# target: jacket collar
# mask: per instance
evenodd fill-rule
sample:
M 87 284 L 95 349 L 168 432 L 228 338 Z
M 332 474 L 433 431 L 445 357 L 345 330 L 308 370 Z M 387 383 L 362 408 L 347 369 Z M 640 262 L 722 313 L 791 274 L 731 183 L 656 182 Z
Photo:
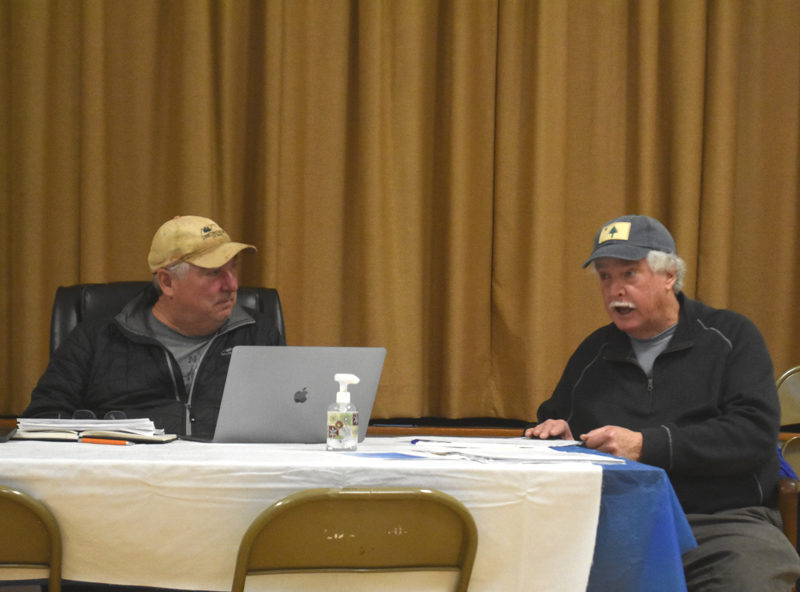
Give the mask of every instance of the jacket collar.
M 148 336 L 147 325 L 147 316 L 158 298 L 158 293 L 154 286 L 150 285 L 128 302 L 120 313 L 115 316 L 115 322 L 128 332 L 141 336 Z M 237 300 L 229 318 L 221 333 L 225 333 L 244 325 L 255 323 L 255 319 L 241 306 Z
M 677 295 L 680 306 L 679 321 L 674 335 L 665 351 L 674 351 L 691 347 L 693 346 L 694 342 L 696 324 L 695 321 L 697 313 L 697 302 L 686 297 L 682 291 Z
M 676 351 L 692 347 L 694 343 L 694 332 L 697 302 L 686 297 L 681 291 L 677 296 L 680 307 L 678 323 L 675 333 L 664 352 Z M 611 322 L 608 326 L 610 333 L 608 344 L 608 352 L 606 357 L 610 359 L 622 359 L 626 360 L 635 358 L 628 334 L 620 330 Z

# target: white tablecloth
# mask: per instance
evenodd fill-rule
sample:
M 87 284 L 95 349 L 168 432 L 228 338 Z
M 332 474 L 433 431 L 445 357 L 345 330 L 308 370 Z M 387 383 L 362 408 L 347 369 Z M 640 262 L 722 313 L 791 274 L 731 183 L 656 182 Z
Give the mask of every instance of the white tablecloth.
M 439 489 L 463 501 L 474 517 L 480 534 L 470 592 L 530 590 L 575 592 L 586 588 L 591 566 L 601 494 L 601 467 L 585 462 L 545 463 L 481 462 L 459 459 L 387 459 L 377 452 L 393 441 L 396 450 L 407 450 L 407 443 L 387 438 L 368 438 L 359 448 L 359 452 L 376 452 L 374 457 L 324 451 L 324 445 L 209 444 L 179 441 L 167 444 L 120 446 L 57 442 L 13 441 L 0 445 L 0 482 L 31 492 L 52 510 L 62 529 L 64 548 L 63 578 L 71 580 L 209 590 L 229 590 L 239 541 L 252 520 L 268 505 L 293 492 L 312 487 L 379 486 L 415 486 Z

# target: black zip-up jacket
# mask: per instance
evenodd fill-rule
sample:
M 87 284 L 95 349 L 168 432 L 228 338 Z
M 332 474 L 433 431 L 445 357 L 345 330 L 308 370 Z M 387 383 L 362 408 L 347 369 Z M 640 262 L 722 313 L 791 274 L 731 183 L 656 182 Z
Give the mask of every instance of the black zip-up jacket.
M 538 408 L 538 421 L 554 418 L 566 419 L 575 437 L 603 425 L 616 425 L 643 433 L 642 462 L 664 468 L 686 513 L 709 513 L 732 508 L 763 505 L 775 508 L 780 467 L 776 449 L 780 413 L 772 363 L 762 335 L 751 321 L 735 312 L 713 308 L 679 294 L 680 314 L 677 329 L 666 349 L 656 358 L 650 379 L 636 362 L 629 337 L 612 324 L 600 328 L 583 341 L 570 359 L 552 397 Z
M 22 415 L 26 417 L 71 417 L 77 409 L 90 409 L 100 419 L 109 411 L 123 411 L 128 418 L 147 417 L 168 433 L 204 438 L 213 436 L 232 348 L 237 345 L 285 345 L 276 327 L 266 316 L 236 304 L 226 325 L 213 339 L 198 368 L 191 393 L 186 392 L 179 366 L 169 351 L 145 332 L 146 317 L 158 297 L 152 286 L 132 299 L 116 317 L 85 322 L 78 325 L 52 355 L 48 366 L 32 393 L 30 404 Z

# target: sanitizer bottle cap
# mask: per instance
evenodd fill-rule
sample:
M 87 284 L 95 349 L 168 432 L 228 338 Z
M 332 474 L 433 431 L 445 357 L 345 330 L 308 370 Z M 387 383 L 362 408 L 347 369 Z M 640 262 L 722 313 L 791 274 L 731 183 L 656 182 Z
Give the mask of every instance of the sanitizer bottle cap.
M 359 383 L 360 379 L 356 376 L 352 374 L 337 373 L 334 377 L 335 381 L 339 382 L 339 390 L 336 399 L 337 403 L 350 403 L 350 394 L 348 390 L 348 385 Z

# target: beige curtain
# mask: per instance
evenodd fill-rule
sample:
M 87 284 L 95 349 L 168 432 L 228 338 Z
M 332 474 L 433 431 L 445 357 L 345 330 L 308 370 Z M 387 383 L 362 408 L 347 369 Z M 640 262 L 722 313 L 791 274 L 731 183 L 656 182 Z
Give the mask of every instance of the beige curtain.
M 151 236 L 161 222 L 181 212 L 211 216 L 238 239 L 258 244 L 259 252 L 244 260 L 241 283 L 275 286 L 282 297 L 290 345 L 381 345 L 389 350 L 374 416 L 497 416 L 530 419 L 556 383 L 567 357 L 585 335 L 606 321 L 593 275 L 580 269 L 599 225 L 622 213 L 646 213 L 669 225 L 690 268 L 686 291 L 714 306 L 734 308 L 754 319 L 764 333 L 778 372 L 800 361 L 800 315 L 795 304 L 800 260 L 800 1 L 604 0 L 0 0 L 0 210 L 3 227 L 0 236 L 0 332 L 2 336 L 0 413 L 20 413 L 47 361 L 49 310 L 57 285 L 147 278 L 145 259 Z

